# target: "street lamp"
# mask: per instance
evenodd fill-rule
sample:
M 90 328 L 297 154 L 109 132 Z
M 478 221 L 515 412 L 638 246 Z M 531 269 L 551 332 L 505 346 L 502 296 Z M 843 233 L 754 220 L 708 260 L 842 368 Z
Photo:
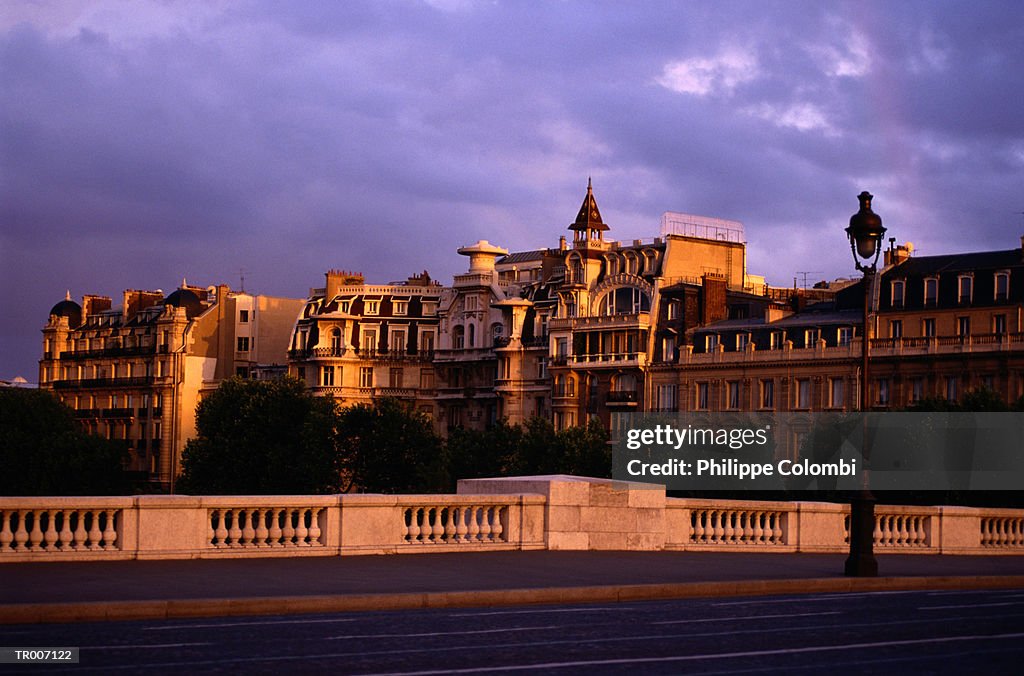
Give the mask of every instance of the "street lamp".
M 860 210 L 851 217 L 849 227 L 845 230 L 848 236 L 856 268 L 863 272 L 864 299 L 862 329 L 862 358 L 860 392 L 860 408 L 863 419 L 861 485 L 851 502 L 849 537 L 849 555 L 845 563 L 845 575 L 857 577 L 877 577 L 878 567 L 873 551 L 874 515 L 875 498 L 870 490 L 869 481 L 870 450 L 868 440 L 867 412 L 869 407 L 869 352 L 868 329 L 871 288 L 883 237 L 886 231 L 879 216 L 871 210 L 872 195 L 865 190 L 858 197 L 860 204 Z

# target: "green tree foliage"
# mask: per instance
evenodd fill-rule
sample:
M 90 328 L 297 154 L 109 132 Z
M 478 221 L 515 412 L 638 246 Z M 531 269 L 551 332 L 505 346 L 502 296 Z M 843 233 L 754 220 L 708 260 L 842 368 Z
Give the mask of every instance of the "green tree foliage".
M 446 458 L 440 438 L 434 433 L 431 421 L 421 413 L 411 410 L 396 399 L 386 398 L 376 401 L 374 405 L 359 404 L 342 409 L 339 418 L 340 444 L 344 454 L 344 468 L 348 483 L 344 488 L 373 493 L 407 493 L 436 492 L 444 489 L 447 483 Z
M 122 468 L 128 456 L 122 443 L 84 434 L 73 417 L 73 412 L 47 391 L 15 388 L 0 388 L 0 495 L 116 495 L 130 493 L 131 487 Z
M 244 494 L 317 494 L 338 492 L 342 487 L 342 462 L 339 454 L 336 406 L 332 399 L 314 397 L 299 380 L 290 378 L 261 381 L 234 378 L 223 382 L 216 392 L 202 400 L 197 408 L 197 437 L 188 442 L 182 458 L 182 474 L 177 483 L 177 491 L 182 493 L 231 495 Z
M 485 431 L 454 429 L 448 439 L 449 474 L 453 479 L 485 477 L 560 474 L 573 474 L 581 476 L 611 477 L 611 452 L 606 431 L 598 421 L 592 421 L 585 427 L 574 427 L 556 433 L 550 421 L 544 418 L 534 417 L 522 425 L 509 425 L 505 420 Z

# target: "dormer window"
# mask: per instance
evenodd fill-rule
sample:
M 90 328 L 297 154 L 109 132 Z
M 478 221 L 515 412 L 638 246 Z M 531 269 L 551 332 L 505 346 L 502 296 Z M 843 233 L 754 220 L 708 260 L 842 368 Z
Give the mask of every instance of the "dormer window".
M 896 280 L 891 283 L 891 307 L 898 308 L 904 306 L 905 292 L 905 282 L 902 280 Z
M 837 342 L 838 346 L 846 346 L 851 343 L 853 336 L 853 327 L 841 327 L 838 329 Z
M 736 335 L 736 351 L 744 351 L 749 341 L 749 334 L 741 333 Z
M 379 301 L 375 300 L 367 300 L 365 303 L 365 314 L 370 315 L 379 315 Z
M 819 339 L 819 331 L 816 327 L 812 329 L 807 329 L 805 332 L 805 347 L 814 347 Z
M 705 336 L 705 346 L 707 352 L 711 352 L 715 351 L 718 345 L 719 341 L 718 335 L 713 334 Z
M 972 302 L 973 296 L 973 277 L 968 274 L 958 276 L 958 302 L 961 304 L 968 304 Z
M 934 278 L 928 278 L 924 280 L 924 302 L 926 306 L 933 306 L 937 304 L 938 286 L 938 279 Z
M 395 300 L 393 304 L 394 315 L 398 316 L 407 315 L 408 313 L 408 301 L 401 301 Z
M 339 302 L 339 312 L 349 314 L 351 305 L 349 300 Z
M 1009 271 L 1001 271 L 995 273 L 994 284 L 995 293 L 994 298 L 997 301 L 1004 301 L 1008 299 L 1009 293 Z
M 773 331 L 770 335 L 770 349 L 781 349 L 783 345 L 784 339 L 784 333 L 781 331 Z

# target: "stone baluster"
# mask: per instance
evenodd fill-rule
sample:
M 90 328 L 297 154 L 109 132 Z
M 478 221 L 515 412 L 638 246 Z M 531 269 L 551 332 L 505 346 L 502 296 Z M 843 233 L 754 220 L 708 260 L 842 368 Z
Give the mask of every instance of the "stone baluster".
M 444 522 L 444 508 L 438 506 L 433 509 L 432 532 L 432 541 L 436 543 L 444 543 L 444 538 L 445 527 Z
M 694 509 L 691 513 L 691 518 L 692 542 L 704 542 L 706 535 L 705 523 L 706 521 L 706 511 L 702 509 Z
M 233 509 L 228 509 L 224 511 L 228 522 L 228 536 L 229 540 L 228 545 L 231 548 L 237 548 L 241 546 L 241 536 L 242 532 L 239 523 L 239 510 Z
M 83 510 L 78 510 L 75 514 L 75 527 L 73 548 L 76 550 L 81 550 L 86 548 L 88 534 L 85 525 L 88 513 Z
M 57 516 L 62 512 L 52 510 L 46 511 L 47 525 L 44 535 L 44 542 L 45 546 L 48 551 L 54 551 L 58 538 L 58 533 L 56 529 Z
M 271 511 L 266 509 L 257 509 L 253 511 L 253 517 L 256 523 L 255 534 L 255 545 L 258 547 L 265 547 L 269 544 L 267 541 L 269 533 L 266 523 L 267 517 Z
M 32 517 L 32 526 L 29 535 L 29 548 L 34 551 L 39 550 L 43 537 L 43 532 L 41 528 L 42 512 L 33 510 L 31 513 Z
M 284 527 L 282 532 L 283 538 L 283 545 L 287 547 L 293 545 L 296 533 L 293 521 L 294 516 L 293 509 L 287 508 L 282 511 L 284 518 Z
M 17 514 L 17 526 L 14 535 L 14 548 L 18 551 L 24 551 L 26 548 L 26 542 L 28 541 L 29 535 L 25 525 L 28 512 L 27 510 L 19 510 Z
M 420 531 L 418 523 L 418 508 L 414 507 L 406 509 L 408 523 L 407 532 L 408 530 L 407 540 L 410 542 L 417 542 Z
M 467 508 L 463 507 L 454 508 L 456 523 L 455 538 L 457 542 L 465 542 L 468 531 L 467 516 Z
M 736 517 L 736 512 L 731 511 L 727 511 L 722 513 L 725 519 L 725 525 L 724 534 L 726 543 L 733 544 L 734 540 L 735 530 L 733 524 Z
M 73 542 L 73 534 L 70 525 L 72 518 L 75 512 L 70 510 L 62 511 L 61 529 L 58 535 L 60 548 L 64 551 L 68 551 L 72 548 Z
M 10 527 L 10 520 L 12 516 L 12 512 L 0 511 L 0 553 L 6 553 L 11 547 L 14 537 Z
M 225 522 L 226 518 L 225 513 L 226 510 L 213 510 L 212 522 L 215 522 L 214 539 L 214 543 L 216 547 L 226 547 L 227 543 L 228 531 Z
M 115 521 L 117 517 L 117 510 L 109 510 L 104 512 L 105 518 L 105 527 L 103 533 L 103 547 L 107 550 L 112 550 L 117 548 L 117 533 Z
M 492 527 L 492 540 L 495 542 L 501 542 L 505 540 L 504 534 L 505 530 L 503 521 L 507 516 L 507 507 L 496 506 L 494 509 L 494 521 Z
M 478 541 L 480 532 L 478 507 L 474 506 L 466 507 L 468 514 L 468 539 L 470 542 L 474 542 Z
M 724 529 L 722 523 L 725 513 L 721 510 L 713 510 L 711 513 L 714 526 L 713 542 L 720 543 L 723 541 Z
M 450 506 L 445 509 L 445 517 L 444 534 L 443 536 L 446 543 L 450 543 L 454 542 L 455 529 L 454 520 L 457 507 Z
M 90 550 L 97 550 L 101 548 L 102 533 L 100 526 L 99 512 L 90 510 L 88 513 L 90 525 L 88 535 L 89 540 L 87 548 Z
M 320 515 L 323 510 L 321 509 L 314 508 L 310 510 L 309 542 L 311 546 L 315 544 L 320 544 L 321 530 L 319 526 Z
M 784 535 L 782 527 L 782 514 L 778 512 L 771 512 L 772 520 L 772 544 L 784 544 L 783 535 Z
M 268 544 L 272 547 L 277 547 L 282 546 L 281 540 L 283 533 L 281 526 L 282 511 L 276 508 L 268 510 L 270 518 L 269 540 Z
M 755 513 L 755 524 L 753 532 L 753 542 L 756 544 L 761 544 L 767 541 L 764 525 L 769 518 L 768 512 L 759 511 Z
M 877 544 L 881 542 L 883 537 L 881 527 L 881 519 L 877 514 L 876 516 L 874 525 L 873 536 L 873 542 Z
M 491 507 L 480 507 L 480 541 L 485 542 L 489 542 L 492 529 L 490 523 Z
M 239 517 L 242 523 L 241 537 L 243 546 L 254 546 L 255 531 L 252 522 L 256 514 L 256 510 L 239 510 Z
M 306 525 L 306 518 L 307 510 L 303 509 L 298 509 L 296 512 L 296 545 L 302 547 L 310 546 L 310 544 L 307 540 L 308 532 L 308 528 Z
M 744 511 L 742 514 L 742 521 L 743 529 L 742 542 L 745 544 L 750 544 L 753 540 L 754 530 L 752 524 L 752 520 L 756 518 L 756 512 Z

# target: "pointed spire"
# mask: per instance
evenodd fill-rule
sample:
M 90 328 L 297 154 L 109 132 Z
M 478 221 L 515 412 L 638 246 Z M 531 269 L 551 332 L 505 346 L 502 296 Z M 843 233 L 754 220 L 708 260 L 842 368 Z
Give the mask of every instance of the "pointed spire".
M 69 288 L 66 292 L 65 300 L 70 301 L 72 300 L 71 297 L 70 291 Z
M 593 194 L 592 181 L 588 176 L 588 181 L 587 192 L 575 221 L 570 225 L 568 229 L 580 232 L 588 233 L 591 231 L 604 231 L 609 230 L 609 227 L 603 223 L 596 201 Z
M 183 275 L 181 286 L 180 288 L 184 289 L 187 288 L 187 282 L 185 277 Z

